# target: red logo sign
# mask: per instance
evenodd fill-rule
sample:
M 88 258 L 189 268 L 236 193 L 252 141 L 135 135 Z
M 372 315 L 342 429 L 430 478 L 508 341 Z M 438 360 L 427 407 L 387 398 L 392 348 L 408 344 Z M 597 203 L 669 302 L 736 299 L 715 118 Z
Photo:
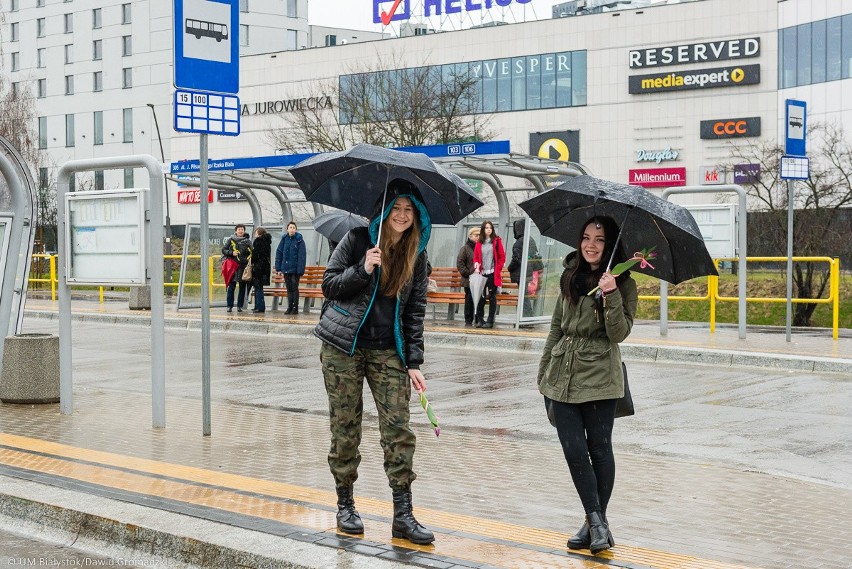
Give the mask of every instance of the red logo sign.
M 629 170 L 629 184 L 644 187 L 661 187 L 686 186 L 686 168 L 654 168 L 652 169 L 633 169 Z
M 178 204 L 196 204 L 200 203 L 200 189 L 192 189 L 188 190 L 178 190 L 177 195 Z M 208 203 L 213 203 L 213 191 L 208 189 Z

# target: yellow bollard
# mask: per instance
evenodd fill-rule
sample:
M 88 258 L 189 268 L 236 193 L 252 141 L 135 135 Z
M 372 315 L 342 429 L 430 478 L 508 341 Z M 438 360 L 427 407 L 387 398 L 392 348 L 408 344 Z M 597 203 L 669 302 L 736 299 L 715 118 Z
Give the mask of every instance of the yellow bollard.
M 51 300 L 56 302 L 57 298 L 57 286 L 58 282 L 57 275 L 57 266 L 56 266 L 58 255 L 51 255 L 49 258 L 50 282 L 51 286 Z

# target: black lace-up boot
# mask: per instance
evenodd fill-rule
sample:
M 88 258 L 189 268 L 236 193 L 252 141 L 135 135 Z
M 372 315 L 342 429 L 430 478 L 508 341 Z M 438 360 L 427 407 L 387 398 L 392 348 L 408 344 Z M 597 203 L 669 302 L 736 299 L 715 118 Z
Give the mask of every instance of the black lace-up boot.
M 396 538 L 404 538 L 416 544 L 431 544 L 434 540 L 434 534 L 429 530 L 420 524 L 413 516 L 412 495 L 410 489 L 393 491 L 394 516 L 392 526 L 392 536 Z
M 364 533 L 364 526 L 359 514 L 355 508 L 352 485 L 347 487 L 336 487 L 338 497 L 337 504 L 338 510 L 336 518 L 338 530 L 348 534 L 357 534 L 359 535 Z

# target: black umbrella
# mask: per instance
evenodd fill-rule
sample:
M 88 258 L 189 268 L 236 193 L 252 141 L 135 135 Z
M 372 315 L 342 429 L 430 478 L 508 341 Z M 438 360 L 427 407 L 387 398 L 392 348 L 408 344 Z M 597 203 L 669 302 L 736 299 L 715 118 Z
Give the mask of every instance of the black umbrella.
M 337 210 L 322 213 L 313 220 L 312 224 L 316 231 L 333 242 L 340 242 L 351 229 L 358 227 L 365 227 L 369 224 L 365 218 L 348 212 Z
M 318 154 L 301 162 L 290 170 L 308 201 L 324 204 L 369 218 L 377 214 L 384 199 L 384 193 L 389 181 L 399 178 L 409 181 L 417 187 L 433 224 L 456 224 L 483 204 L 466 183 L 457 175 L 436 164 L 426 154 L 398 151 L 365 144 L 359 144 L 345 151 Z
M 684 207 L 658 197 L 641 187 L 611 182 L 588 176 L 577 176 L 520 204 L 543 234 L 575 247 L 587 221 L 596 215 L 612 217 L 621 227 L 621 243 L 628 254 L 653 247 L 656 258 L 652 263 L 655 268 L 640 268 L 638 264 L 633 269 L 675 284 L 699 276 L 719 274 L 708 252 L 699 228 L 690 212 Z

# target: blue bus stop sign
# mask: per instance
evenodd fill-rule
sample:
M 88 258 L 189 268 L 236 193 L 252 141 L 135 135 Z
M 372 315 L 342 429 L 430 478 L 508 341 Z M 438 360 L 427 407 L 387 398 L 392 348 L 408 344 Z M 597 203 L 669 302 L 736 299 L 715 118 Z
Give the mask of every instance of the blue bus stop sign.
M 239 0 L 174 0 L 174 86 L 178 88 L 221 93 L 236 94 L 239 90 Z
M 785 104 L 786 109 L 785 116 L 786 121 L 785 128 L 785 154 L 793 156 L 806 156 L 806 102 L 792 99 L 786 99 Z

